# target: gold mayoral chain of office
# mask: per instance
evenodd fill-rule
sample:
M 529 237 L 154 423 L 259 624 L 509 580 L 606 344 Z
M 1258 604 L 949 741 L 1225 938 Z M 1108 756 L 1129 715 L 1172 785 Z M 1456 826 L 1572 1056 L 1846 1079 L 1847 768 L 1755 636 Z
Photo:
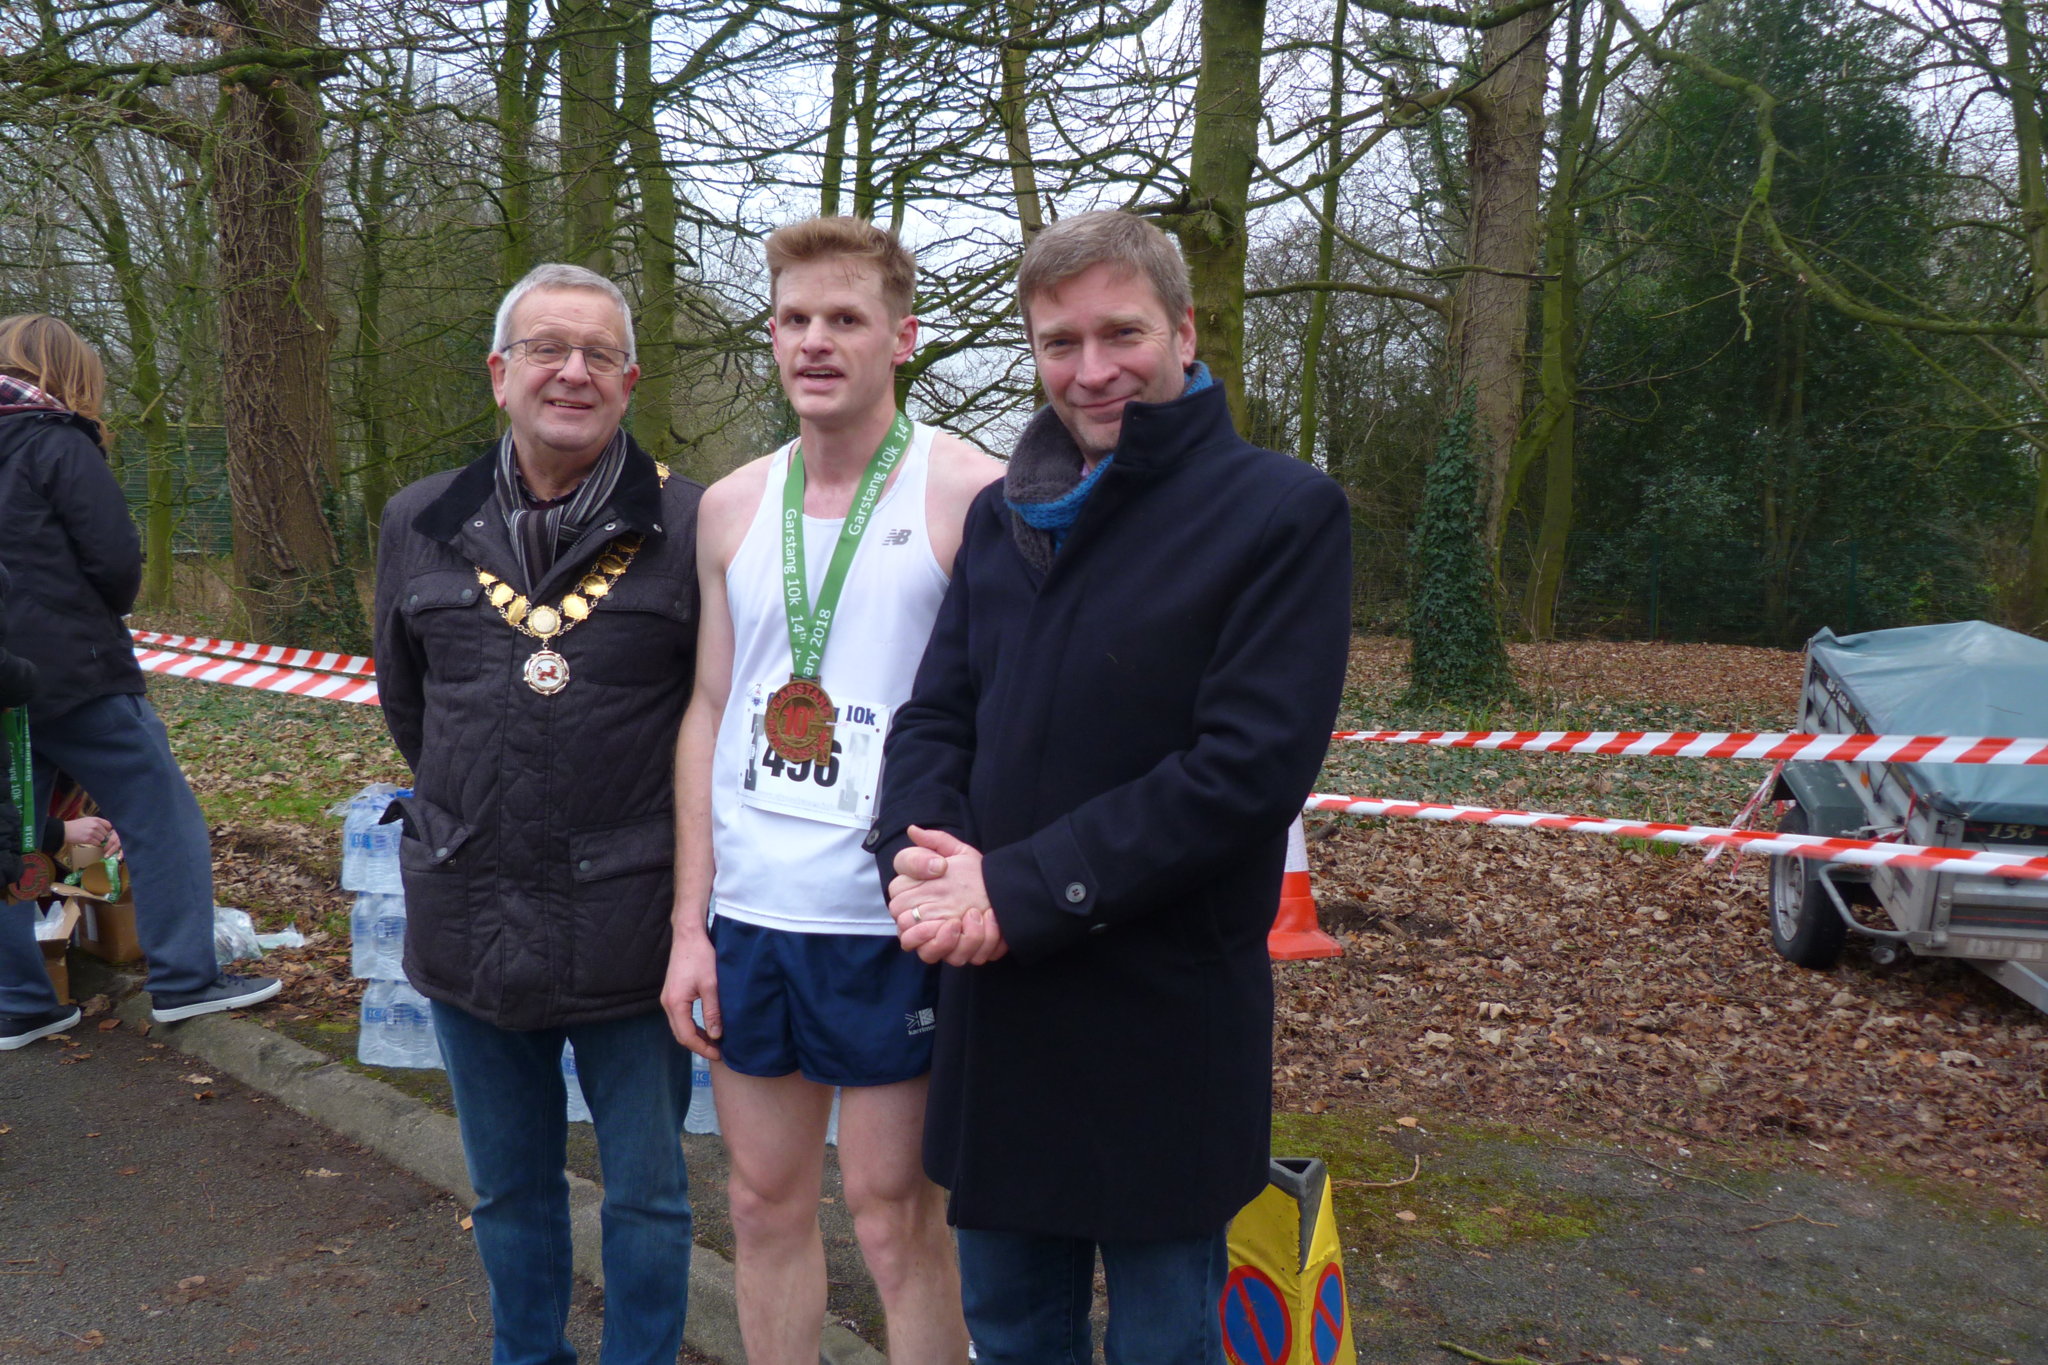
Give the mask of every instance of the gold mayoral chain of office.
M 621 537 L 595 561 L 583 578 L 554 605 L 533 603 L 498 576 L 479 566 L 475 571 L 487 602 L 516 630 L 541 641 L 543 646 L 528 657 L 521 672 L 525 682 L 536 693 L 550 696 L 564 689 L 571 679 L 568 660 L 553 648 L 553 641 L 590 616 L 599 602 L 609 594 L 637 557 L 644 538 L 635 534 Z M 658 481 L 665 486 L 670 470 L 657 462 Z

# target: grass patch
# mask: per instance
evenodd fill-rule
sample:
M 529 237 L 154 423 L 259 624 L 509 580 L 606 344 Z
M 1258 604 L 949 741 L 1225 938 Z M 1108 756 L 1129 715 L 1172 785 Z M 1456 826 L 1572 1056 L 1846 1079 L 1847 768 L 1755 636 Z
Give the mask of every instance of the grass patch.
M 1385 1255 L 1429 1244 L 1480 1249 L 1537 1241 L 1579 1241 L 1591 1236 L 1611 1217 L 1606 1202 L 1563 1192 L 1545 1181 L 1538 1157 L 1542 1141 L 1526 1133 L 1458 1126 L 1434 1121 L 1409 1129 L 1380 1114 L 1351 1112 L 1319 1114 L 1275 1113 L 1272 1150 L 1279 1155 L 1321 1156 L 1332 1176 L 1340 1237 L 1348 1255 Z

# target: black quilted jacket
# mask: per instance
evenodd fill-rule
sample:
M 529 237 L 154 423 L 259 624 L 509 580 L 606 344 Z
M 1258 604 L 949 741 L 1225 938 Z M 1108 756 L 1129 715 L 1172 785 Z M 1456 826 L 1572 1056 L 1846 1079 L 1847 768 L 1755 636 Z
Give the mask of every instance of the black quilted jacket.
M 416 989 L 503 1028 L 528 1029 L 607 1020 L 656 1009 L 669 950 L 673 844 L 673 745 L 693 679 L 696 622 L 695 531 L 701 484 L 676 476 L 661 485 L 654 462 L 630 441 L 626 468 L 609 505 L 538 586 L 534 601 L 556 603 L 612 542 L 630 534 L 644 537 L 638 557 L 590 616 L 553 641 L 569 667 L 569 684 L 551 696 L 530 689 L 521 672 L 540 642 L 509 627 L 480 591 L 478 566 L 516 583 L 511 547 L 494 499 L 492 455 L 405 488 L 385 509 L 376 590 L 376 675 L 387 724 L 415 776 L 415 794 L 386 815 L 406 824 L 400 853 L 408 910 L 405 968 Z

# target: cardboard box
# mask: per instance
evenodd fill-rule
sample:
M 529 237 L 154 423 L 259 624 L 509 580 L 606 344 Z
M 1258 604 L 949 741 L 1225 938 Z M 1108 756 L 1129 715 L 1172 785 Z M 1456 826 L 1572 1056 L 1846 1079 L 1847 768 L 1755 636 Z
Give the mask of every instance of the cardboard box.
M 46 969 L 60 1003 L 72 1002 L 66 956 L 71 936 L 81 917 L 80 906 L 73 900 L 61 899 L 38 911 L 35 933 Z
M 143 956 L 136 930 L 134 905 L 130 904 L 110 904 L 85 896 L 67 897 L 80 911 L 77 940 L 80 948 L 111 963 L 125 963 L 137 960 Z

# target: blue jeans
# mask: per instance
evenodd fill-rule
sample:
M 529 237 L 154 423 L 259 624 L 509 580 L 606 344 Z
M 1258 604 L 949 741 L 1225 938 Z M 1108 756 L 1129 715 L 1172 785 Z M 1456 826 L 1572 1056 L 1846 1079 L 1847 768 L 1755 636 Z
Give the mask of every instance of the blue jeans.
M 209 834 L 205 819 L 170 749 L 165 728 L 145 698 L 133 693 L 98 697 L 58 717 L 31 725 L 37 811 L 45 811 L 57 772 L 61 770 L 88 792 L 119 834 L 135 888 L 137 934 L 148 964 L 148 988 L 153 992 L 188 993 L 204 989 L 219 977 L 213 945 L 213 888 Z M 58 1006 L 33 936 L 29 906 L 0 906 L 0 1014 L 31 1014 Z
M 989 1365 L 1089 1365 L 1092 1355 L 1089 1318 L 1096 1253 L 1101 1252 L 1110 1312 L 1103 1350 L 1110 1365 L 1219 1365 L 1224 1360 L 1218 1307 L 1227 1269 L 1226 1231 L 1184 1239 L 1103 1241 L 1022 1233 L 959 1229 L 957 1235 L 965 1314 L 979 1360 Z
M 601 1023 L 524 1031 L 501 1029 L 436 1000 L 431 1009 L 452 1086 L 470 1178 L 477 1195 L 472 1227 L 488 1279 L 494 1322 L 493 1365 L 572 1365 L 577 1356 L 565 1333 L 571 1298 L 572 1262 L 566 1159 L 566 1095 L 561 1067 L 564 1040 L 574 1045 L 581 1089 L 594 1121 L 604 1186 L 601 1216 L 606 1308 L 600 1356 L 601 1365 L 672 1365 L 682 1344 L 693 1233 L 680 1135 L 690 1093 L 690 1054 L 675 1042 L 662 1011 Z

